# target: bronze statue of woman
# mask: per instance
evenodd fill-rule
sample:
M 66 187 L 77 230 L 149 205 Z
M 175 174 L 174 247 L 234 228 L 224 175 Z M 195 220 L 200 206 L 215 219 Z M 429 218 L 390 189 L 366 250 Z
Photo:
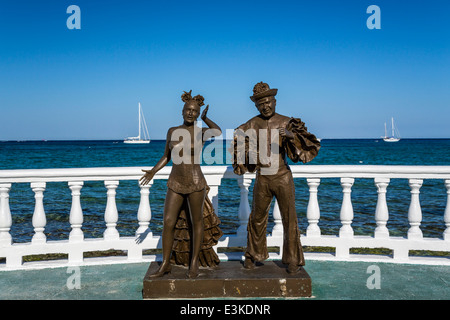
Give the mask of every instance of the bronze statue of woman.
M 212 267 L 218 264 L 219 260 L 212 246 L 216 244 L 223 233 L 218 226 L 220 222 L 207 195 L 208 187 L 200 166 L 199 155 L 204 141 L 203 136 L 208 128 L 199 128 L 196 123 L 200 113 L 200 107 L 204 105 L 204 99 L 200 94 L 192 98 L 191 91 L 182 93 L 181 99 L 185 103 L 182 112 L 183 124 L 177 127 L 173 127 L 168 130 L 164 154 L 155 166 L 150 170 L 141 170 L 146 173 L 140 180 L 142 185 L 148 184 L 155 174 L 172 160 L 172 169 L 167 184 L 168 188 L 165 200 L 164 210 L 162 240 L 163 260 L 159 268 L 151 277 L 160 277 L 171 271 L 171 262 L 188 266 L 187 278 L 196 278 L 199 273 L 199 265 Z M 217 135 L 222 134 L 219 126 L 207 117 L 209 104 L 201 114 L 201 120 Z M 210 131 L 207 137 L 211 137 Z M 180 157 L 183 152 L 182 158 L 180 162 Z M 190 138 L 190 142 L 185 140 Z

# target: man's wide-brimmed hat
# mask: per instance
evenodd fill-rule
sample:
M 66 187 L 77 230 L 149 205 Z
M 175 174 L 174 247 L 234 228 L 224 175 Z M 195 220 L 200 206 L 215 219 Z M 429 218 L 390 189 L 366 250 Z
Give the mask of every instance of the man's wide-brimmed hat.
M 262 98 L 270 96 L 275 96 L 277 93 L 278 89 L 270 89 L 270 88 L 268 84 L 263 82 L 259 82 L 254 86 L 253 91 L 253 96 L 250 96 L 250 99 L 254 102 Z

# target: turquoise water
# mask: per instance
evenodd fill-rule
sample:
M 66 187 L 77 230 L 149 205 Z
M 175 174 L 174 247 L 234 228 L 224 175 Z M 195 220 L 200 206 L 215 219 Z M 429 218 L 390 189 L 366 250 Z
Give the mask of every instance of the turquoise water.
M 163 153 L 165 141 L 156 140 L 147 145 L 127 145 L 119 141 L 46 141 L 0 142 L 0 169 L 69 168 L 92 167 L 151 166 L 157 162 Z M 381 140 L 369 139 L 324 139 L 318 156 L 309 165 L 450 165 L 450 139 L 404 139 L 397 143 L 386 143 Z M 70 190 L 65 183 L 48 183 L 44 196 L 44 204 L 47 220 L 45 232 L 49 240 L 67 239 L 70 231 L 69 215 L 71 202 Z M 441 237 L 445 228 L 443 217 L 447 196 L 443 180 L 424 180 L 420 195 L 423 217 L 421 228 L 425 237 Z M 33 228 L 31 222 L 34 209 L 34 194 L 27 183 L 17 183 L 12 186 L 10 194 L 10 207 L 13 219 L 11 233 L 15 242 L 29 242 L 33 234 Z M 373 179 L 356 179 L 352 191 L 352 201 L 355 215 L 352 225 L 356 235 L 372 235 L 375 228 L 374 214 L 376 205 L 377 194 Z M 106 204 L 106 189 L 103 182 L 92 182 L 86 181 L 82 189 L 81 202 L 84 215 L 83 229 L 86 238 L 101 237 L 105 228 L 103 217 Z M 323 234 L 337 234 L 340 227 L 339 214 L 342 197 L 342 190 L 339 179 L 321 179 L 318 196 L 321 213 L 320 225 Z M 387 199 L 390 216 L 388 227 L 392 235 L 405 236 L 409 226 L 407 216 L 410 197 L 410 188 L 406 179 L 392 179 L 388 188 Z M 119 213 L 118 229 L 122 236 L 133 236 L 137 226 L 136 214 L 140 197 L 137 181 L 120 181 L 116 200 Z M 219 215 L 224 233 L 234 233 L 238 225 L 237 213 L 239 208 L 240 192 L 235 180 L 224 179 L 219 189 Z M 156 235 L 162 231 L 162 214 L 166 188 L 166 181 L 156 180 L 151 189 L 150 197 L 152 212 L 151 228 Z M 303 234 L 307 226 L 307 222 L 305 214 L 309 195 L 305 179 L 295 179 L 296 193 L 296 203 L 300 228 Z M 274 224 L 270 218 L 269 228 Z M 253 195 L 250 191 L 250 202 Z

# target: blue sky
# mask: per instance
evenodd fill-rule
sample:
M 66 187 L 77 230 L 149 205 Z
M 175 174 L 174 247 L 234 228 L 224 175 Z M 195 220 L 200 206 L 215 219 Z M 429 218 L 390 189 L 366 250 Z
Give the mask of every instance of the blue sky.
M 394 116 L 403 138 L 450 138 L 450 48 L 449 1 L 383 1 L 377 0 L 309 1 L 103 1 L 2 1 L 0 7 L 0 140 L 47 139 L 120 139 L 137 134 L 137 106 L 141 102 L 152 139 L 164 138 L 168 128 L 182 123 L 180 97 L 183 90 L 193 90 L 193 94 L 202 94 L 210 108 L 209 115 L 224 129 L 233 129 L 258 113 L 249 97 L 256 82 L 263 81 L 278 89 L 277 112 L 304 120 L 310 131 L 323 138 L 379 138 L 384 132 L 384 123 Z M 81 30 L 69 30 L 66 25 L 68 5 L 77 4 L 81 10 Z M 368 5 L 377 4 L 381 10 L 381 30 L 369 30 L 366 25 Z

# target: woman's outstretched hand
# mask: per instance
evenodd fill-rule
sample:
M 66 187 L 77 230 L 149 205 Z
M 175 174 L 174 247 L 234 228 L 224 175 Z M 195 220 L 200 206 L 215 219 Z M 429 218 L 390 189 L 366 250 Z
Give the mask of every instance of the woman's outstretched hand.
M 139 179 L 141 185 L 147 185 L 153 178 L 155 174 L 153 171 L 154 170 L 141 170 L 146 173 Z

